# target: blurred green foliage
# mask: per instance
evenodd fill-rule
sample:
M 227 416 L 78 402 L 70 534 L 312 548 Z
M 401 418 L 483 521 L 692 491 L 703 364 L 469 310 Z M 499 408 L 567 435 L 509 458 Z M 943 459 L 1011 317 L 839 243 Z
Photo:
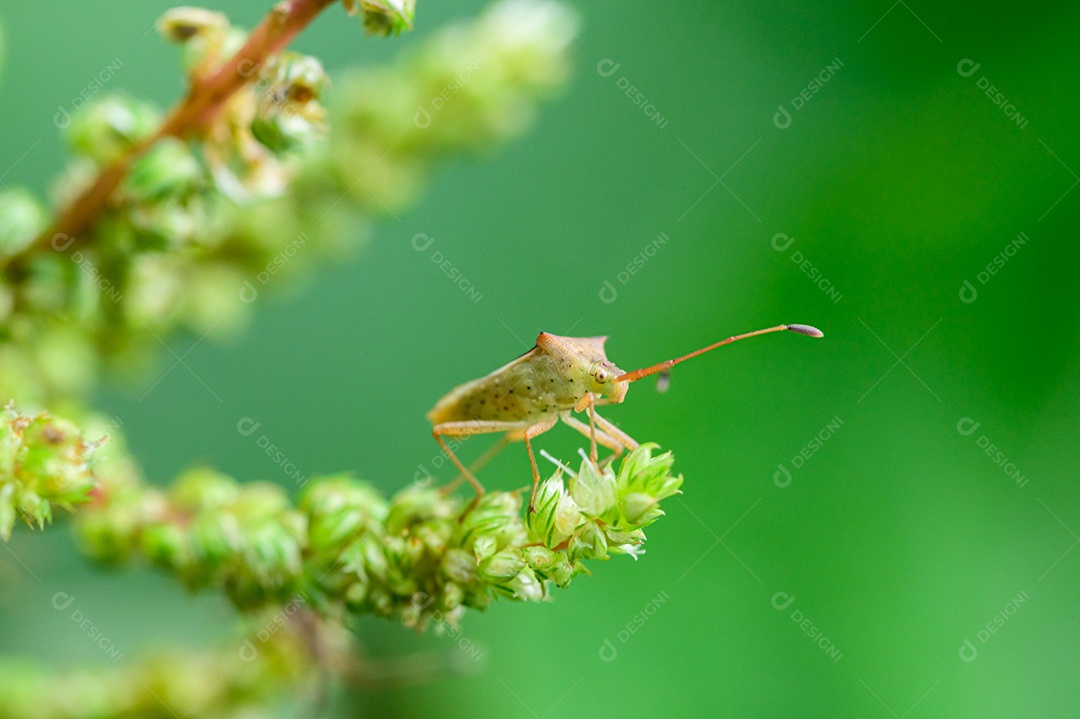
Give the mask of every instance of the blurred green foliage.
M 779 322 L 810 322 L 826 331 L 823 342 L 773 336 L 736 345 L 680 368 L 662 397 L 644 385 L 606 414 L 635 437 L 653 439 L 676 451 L 686 481 L 638 563 L 618 562 L 545 607 L 504 605 L 468 619 L 462 633 L 484 658 L 468 678 L 450 676 L 414 687 L 337 693 L 333 707 L 344 716 L 616 716 L 641 706 L 663 715 L 828 716 L 1069 716 L 1076 710 L 1079 501 L 1076 488 L 1078 407 L 1077 193 L 1077 8 L 1067 3 L 939 7 L 910 4 L 683 3 L 675 19 L 658 18 L 656 5 L 605 1 L 583 5 L 575 82 L 564 100 L 545 110 L 534 133 L 500 155 L 443 168 L 416 209 L 380 222 L 368 249 L 350 265 L 328 269 L 291 296 L 258 300 L 252 325 L 232 343 L 170 335 L 155 371 L 102 389 L 96 404 L 119 418 L 148 476 L 163 479 L 202 459 L 232 474 L 292 484 L 286 465 L 304 475 L 353 467 L 383 490 L 400 488 L 438 455 L 423 414 L 450 386 L 488 371 L 526 350 L 539 330 L 576 335 L 608 334 L 610 359 L 626 368 L 657 361 L 733 333 Z M 75 4 L 59 15 L 37 5 L 4 7 L 8 49 L 0 94 L 7 104 L 0 174 L 43 189 L 63 158 L 51 117 L 85 86 L 90 71 L 122 57 L 116 83 L 165 105 L 181 91 L 173 52 L 143 37 L 167 2 L 143 7 Z M 27 648 L 62 665 L 108 661 L 49 599 L 58 590 L 71 592 L 128 657 L 152 643 L 205 643 L 231 618 L 217 598 L 191 598 L 160 577 L 88 571 L 58 532 L 35 537 L 17 533 L 0 564 L 4 653 Z M 395 53 L 479 2 L 420 6 L 415 37 L 364 43 L 340 23 L 320 22 L 297 44 L 335 70 Z M 462 652 L 460 639 L 412 635 L 372 619 L 356 626 L 371 655 L 390 659 L 418 651 Z M 530 477 L 524 451 L 514 446 L 492 464 L 489 475 Z M 560 429 L 539 443 L 565 461 L 580 438 Z M 238 22 L 251 24 L 264 9 L 235 1 L 217 7 Z M 843 297 L 836 302 L 808 276 L 811 265 Z M 993 263 L 1022 232 L 1030 239 L 998 267 Z M 837 58 L 843 63 L 815 93 L 808 88 Z M 772 121 L 783 104 L 793 120 L 784 130 Z M 261 423 L 253 435 L 236 431 L 244 417 Z M 974 303 L 960 299 L 965 280 L 978 290 Z M 463 453 L 476 457 L 489 440 L 474 439 Z M 614 303 L 599 296 L 607 281 L 618 291 Z M 1027 121 L 1022 128 L 1004 112 L 1009 104 Z M 435 241 L 418 252 L 418 232 Z

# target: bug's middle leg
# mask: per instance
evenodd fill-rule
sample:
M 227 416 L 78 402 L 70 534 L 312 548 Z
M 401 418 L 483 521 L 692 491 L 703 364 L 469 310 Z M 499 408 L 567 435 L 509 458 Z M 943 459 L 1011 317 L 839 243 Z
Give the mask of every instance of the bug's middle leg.
M 559 419 L 557 415 L 547 419 L 542 420 L 528 427 L 523 433 L 523 437 L 527 450 L 533 475 L 533 485 L 530 497 L 528 513 L 532 514 L 534 510 L 535 499 L 536 493 L 540 479 L 539 472 L 531 444 L 531 439 L 551 429 Z

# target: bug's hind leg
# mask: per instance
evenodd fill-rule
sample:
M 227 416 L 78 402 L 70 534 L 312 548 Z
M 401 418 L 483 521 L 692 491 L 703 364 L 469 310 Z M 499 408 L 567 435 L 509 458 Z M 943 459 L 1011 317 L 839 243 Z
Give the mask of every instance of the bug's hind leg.
M 521 422 L 508 422 L 471 420 L 467 421 L 447 422 L 438 424 L 433 427 L 433 436 L 445 453 L 461 474 L 471 485 L 476 492 L 478 497 L 483 495 L 485 491 L 483 487 L 473 474 L 457 457 L 444 440 L 443 436 L 455 436 L 466 437 L 479 434 L 487 434 L 503 432 L 509 435 L 525 428 Z M 489 460 L 490 456 L 485 455 L 480 460 Z
M 468 467 L 469 472 L 474 476 L 503 450 L 507 446 L 514 441 L 520 441 L 521 438 L 519 433 L 510 432 L 504 435 L 493 445 L 471 464 Z M 453 492 L 466 478 L 465 474 L 459 473 L 456 477 L 441 488 L 440 491 L 446 494 Z

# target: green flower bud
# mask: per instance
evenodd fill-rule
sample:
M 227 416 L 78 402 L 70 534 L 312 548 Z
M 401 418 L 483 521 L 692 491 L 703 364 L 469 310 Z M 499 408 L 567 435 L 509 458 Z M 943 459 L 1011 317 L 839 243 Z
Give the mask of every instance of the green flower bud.
M 309 482 L 300 498 L 299 509 L 307 517 L 309 542 L 313 550 L 320 553 L 339 551 L 358 541 L 374 527 L 381 525 L 388 512 L 387 501 L 369 485 L 346 476 L 331 476 Z
M 575 562 L 581 559 L 602 559 L 607 557 L 607 538 L 603 530 L 594 521 L 586 521 L 570 540 L 567 552 L 571 561 Z
M 171 569 L 183 572 L 192 565 L 193 555 L 187 532 L 181 527 L 166 521 L 145 526 L 140 537 L 141 551 L 152 563 L 167 569 Z
M 169 495 L 171 501 L 184 510 L 191 511 L 222 508 L 232 505 L 240 495 L 240 487 L 233 479 L 224 474 L 208 468 L 193 468 L 181 475 L 170 488 Z
M 531 569 L 525 568 L 499 588 L 505 588 L 515 600 L 536 602 L 543 601 L 545 595 L 544 586 Z
M 652 458 L 652 450 L 659 447 L 653 443 L 645 443 L 628 455 L 621 465 L 618 475 L 618 488 L 621 496 L 633 492 L 643 492 L 659 500 L 676 494 L 683 481 L 681 475 L 676 477 L 669 473 L 674 460 L 670 451 Z
M 115 496 L 110 499 L 107 507 L 85 512 L 80 516 L 76 526 L 76 533 L 84 552 L 98 560 L 110 564 L 125 561 L 139 549 L 137 537 L 145 521 L 140 502 L 136 498 Z M 3 505 L 0 499 L 0 510 Z
M 567 538 L 568 534 L 562 531 L 566 523 L 560 529 L 558 521 L 560 504 L 566 495 L 563 480 L 557 472 L 555 475 L 540 484 L 537 490 L 534 503 L 534 511 L 527 516 L 528 527 L 532 535 L 539 538 L 547 547 L 554 548 Z
M 632 525 L 641 527 L 646 526 L 664 513 L 658 506 L 658 500 L 652 496 L 643 492 L 632 492 L 625 495 L 621 501 L 621 509 L 622 515 L 626 522 Z
M 546 571 L 552 568 L 561 558 L 561 554 L 557 553 L 546 547 L 540 546 L 528 546 L 523 549 L 523 556 L 527 565 L 534 570 L 542 571 Z
M 300 540 L 285 527 L 275 522 L 268 522 L 256 529 L 244 529 L 246 544 L 244 555 L 247 573 L 273 597 L 294 593 L 293 580 L 299 576 L 302 568 Z
M 435 519 L 448 519 L 456 515 L 456 502 L 437 493 L 415 486 L 411 486 L 394 497 L 385 521 L 386 532 L 393 535 L 405 533 L 420 524 Z
M 415 12 L 415 0 L 345 0 L 346 11 L 354 15 L 358 14 L 362 16 L 364 29 L 369 34 L 386 37 L 393 36 L 412 29 Z
M 558 561 L 554 563 L 550 569 L 543 573 L 554 582 L 559 588 L 566 588 L 576 573 L 575 569 L 565 557 L 560 557 Z
M 347 590 L 343 593 L 343 600 L 348 608 L 354 611 L 360 611 L 368 603 L 368 585 L 362 582 L 355 582 L 347 586 Z
M 153 133 L 160 124 L 160 115 L 157 109 L 149 104 L 119 95 L 110 95 L 92 101 L 78 110 L 73 116 L 70 126 L 65 130 L 66 139 L 74 151 L 87 157 L 100 164 L 106 164 L 116 159 Z
M 462 584 L 469 584 L 476 580 L 477 574 L 477 561 L 470 553 L 460 549 L 449 549 L 443 557 L 441 565 L 443 572 L 455 582 Z
M 488 535 L 476 536 L 472 543 L 473 552 L 477 562 L 482 561 L 491 556 L 498 551 L 499 544 L 496 537 Z
M 508 548 L 497 553 L 481 562 L 478 569 L 480 577 L 489 581 L 506 580 L 517 576 L 526 566 L 522 551 L 517 548 Z
M 565 494 L 560 499 L 555 515 L 555 525 L 551 540 L 560 542 L 571 535 L 583 521 L 582 515 L 573 499 L 569 494 Z
M 257 95 L 251 130 L 256 139 L 274 153 L 279 154 L 322 137 L 326 132 L 325 110 L 319 102 L 330 81 L 322 66 L 316 58 L 295 53 L 285 53 L 277 58 L 266 70 L 255 87 Z
M 130 262 L 124 293 L 125 302 L 122 307 L 128 322 L 133 325 L 159 326 L 173 319 L 177 311 L 177 307 L 185 287 L 177 270 L 178 262 L 175 258 L 159 253 L 137 254 Z
M 35 491 L 56 502 L 67 503 L 85 500 L 95 481 L 87 470 L 87 463 L 97 444 L 88 445 L 83 439 L 77 426 L 66 420 L 42 414 L 31 419 L 24 429 L 22 438 L 23 448 L 21 471 L 28 477 L 35 480 Z
M 458 609 L 465 600 L 465 593 L 462 587 L 453 582 L 448 582 L 443 589 L 443 594 L 442 603 L 445 608 L 450 611 Z
M 608 540 L 609 546 L 629 544 L 632 545 L 639 545 L 644 543 L 646 537 L 643 530 L 637 529 L 626 531 L 618 531 L 613 529 L 609 526 L 605 530 Z
M 194 37 L 212 35 L 224 32 L 230 26 L 227 17 L 220 13 L 200 8 L 183 6 L 185 7 L 175 7 L 167 11 L 157 23 L 157 28 L 164 38 L 171 41 L 181 43 L 189 41 Z
M 125 180 L 124 193 L 138 202 L 160 201 L 169 198 L 179 198 L 189 195 L 204 178 L 204 173 L 202 167 L 186 143 L 175 138 L 165 138 L 154 145 L 149 151 L 134 162 Z
M 196 557 L 214 569 L 227 562 L 239 552 L 243 546 L 243 539 L 240 526 L 235 516 L 226 512 L 212 511 L 201 515 L 191 524 L 191 538 L 193 551 Z
M 41 232 L 48 226 L 49 216 L 46 210 L 32 193 L 21 188 L 0 191 L 0 256 L 8 256 L 18 253 L 30 245 Z
M 181 6 L 173 8 L 166 12 L 158 23 L 156 28 L 167 40 L 183 44 L 183 65 L 185 70 L 191 74 L 198 74 L 209 70 L 237 47 L 233 36 L 238 34 L 230 25 L 227 17 L 223 14 L 199 8 Z
M 600 470 L 589 461 L 583 460 L 578 475 L 569 481 L 569 490 L 571 495 L 583 514 L 589 517 L 612 521 L 617 515 L 617 500 L 616 477 L 608 466 Z
M 488 557 L 495 551 L 509 544 L 522 544 L 526 535 L 520 516 L 521 499 L 515 494 L 502 492 L 485 493 L 462 519 L 456 531 L 457 536 L 463 547 L 472 547 L 478 560 Z

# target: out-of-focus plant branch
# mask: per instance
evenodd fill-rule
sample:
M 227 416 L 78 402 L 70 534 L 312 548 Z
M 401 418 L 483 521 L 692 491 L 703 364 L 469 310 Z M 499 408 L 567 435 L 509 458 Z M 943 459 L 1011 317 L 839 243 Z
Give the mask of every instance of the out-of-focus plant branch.
M 563 464 L 539 489 L 536 512 L 523 519 L 520 494 L 494 491 L 468 503 L 436 487 L 412 485 L 391 498 L 345 475 L 312 478 L 294 501 L 276 484 L 238 482 L 211 469 L 192 469 L 163 490 L 145 482 L 118 429 L 83 407 L 83 395 L 100 368 L 138 366 L 159 333 L 179 324 L 205 333 L 238 323 L 271 283 L 355 244 L 373 217 L 402 208 L 414 198 L 432 162 L 450 153 L 488 148 L 525 130 L 540 98 L 564 83 L 576 18 L 557 4 L 503 0 L 473 21 L 442 31 L 390 66 L 366 69 L 337 78 L 329 106 L 329 79 L 317 59 L 284 49 L 333 0 L 282 0 L 250 34 L 234 27 L 219 13 L 184 6 L 169 11 L 158 25 L 164 37 L 181 44 L 190 90 L 168 114 L 121 93 L 101 97 L 71 117 L 64 134 L 75 156 L 55 188 L 55 214 L 24 189 L 0 191 L 0 534 L 5 541 L 19 522 L 41 529 L 60 507 L 72 511 L 80 550 L 101 564 L 151 563 L 193 589 L 221 590 L 240 610 L 273 612 L 302 602 L 304 623 L 247 668 L 205 657 L 134 667 L 104 679 L 106 690 L 93 694 L 94 678 L 59 679 L 30 665 L 10 664 L 15 683 L 0 680 L 0 716 L 153 716 L 208 672 L 219 674 L 224 690 L 210 697 L 206 716 L 241 715 L 246 702 L 263 703 L 268 685 L 305 681 L 313 665 L 339 663 L 316 636 L 359 614 L 384 616 L 416 629 L 454 627 L 467 608 L 484 609 L 497 599 L 540 601 L 587 570 L 586 562 L 642 552 L 644 528 L 661 516 L 660 501 L 678 492 L 682 478 L 671 473 L 672 457 L 645 443 L 614 467 L 583 459 L 576 472 Z M 412 26 L 412 0 L 343 0 L 370 33 L 393 35 Z M 40 686 L 47 681 L 71 681 L 82 708 L 44 707 Z M 299 641 L 307 649 L 289 653 L 287 644 Z M 354 669 L 334 667 L 360 681 Z

